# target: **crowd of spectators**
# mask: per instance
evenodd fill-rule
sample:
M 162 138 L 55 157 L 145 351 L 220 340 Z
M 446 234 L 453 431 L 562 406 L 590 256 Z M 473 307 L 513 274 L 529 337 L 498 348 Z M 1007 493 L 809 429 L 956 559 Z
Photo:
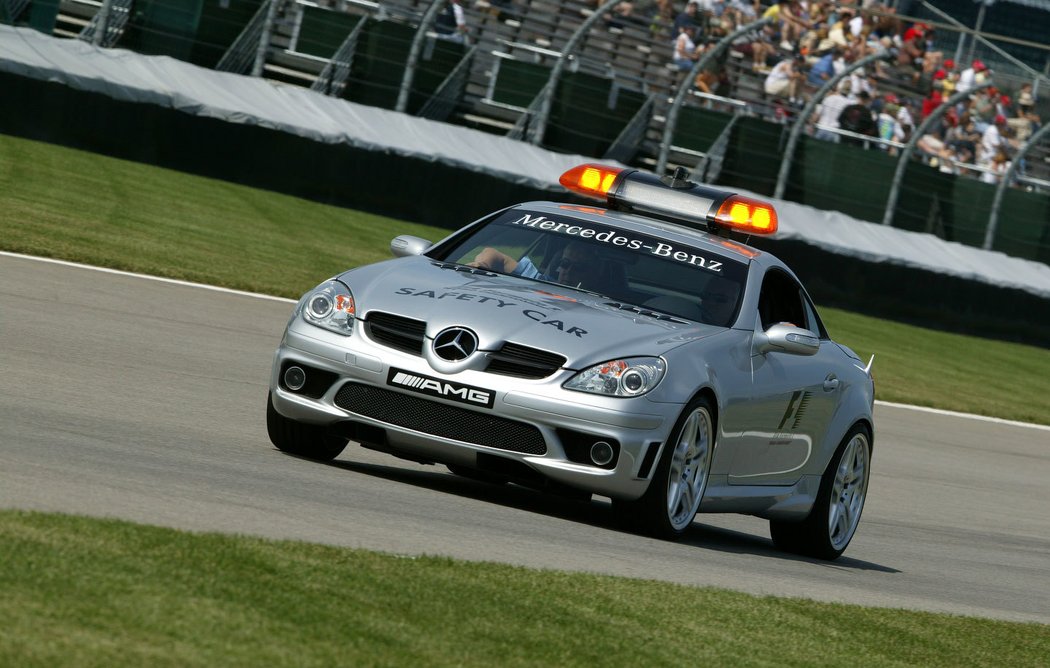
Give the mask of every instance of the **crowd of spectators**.
M 1030 84 L 1023 84 L 1017 93 L 1016 101 L 993 86 L 976 90 L 948 109 L 918 141 L 918 147 L 929 156 L 931 164 L 946 172 L 974 174 L 987 183 L 996 183 L 1009 166 L 1014 152 L 1039 127 L 1041 120 L 1034 110 L 1034 100 Z M 924 117 L 943 104 L 946 98 L 954 93 L 966 92 L 990 77 L 982 63 L 978 59 L 962 72 L 957 73 L 941 70 L 936 73 L 928 96 L 923 102 L 922 112 Z
M 889 7 L 870 0 L 778 0 L 767 6 L 756 0 L 691 0 L 675 15 L 668 0 L 660 0 L 649 20 L 652 31 L 661 32 L 668 25 L 673 34 L 673 64 L 678 70 L 689 71 L 698 57 L 721 38 L 760 17 L 773 19 L 767 26 L 738 38 L 730 47 L 762 80 L 762 91 L 773 116 L 785 120 L 794 116 L 827 81 L 863 57 L 886 51 L 889 57 L 857 70 L 823 98 L 809 122 L 817 139 L 873 146 L 893 154 L 910 138 L 918 125 L 956 93 L 974 91 L 942 114 L 916 144 L 931 163 L 946 172 L 970 174 L 992 184 L 1008 169 L 1012 152 L 1040 126 L 1030 83 L 1015 91 L 1016 99 L 992 86 L 983 87 L 994 75 L 980 59 L 959 65 L 934 48 L 934 27 L 924 23 L 906 23 Z M 715 66 L 700 73 L 694 83 L 699 90 L 733 95 Z M 639 3 L 633 4 L 629 13 L 638 12 Z
M 761 82 L 762 105 L 766 114 L 783 121 L 794 118 L 825 83 L 862 58 L 885 51 L 889 56 L 854 71 L 823 98 L 809 121 L 809 131 L 818 139 L 873 147 L 895 154 L 912 136 L 918 125 L 956 93 L 974 91 L 942 114 L 916 144 L 930 163 L 947 172 L 971 174 L 992 183 L 1009 167 L 1012 152 L 1040 126 L 1031 85 L 1023 86 L 1013 94 L 980 85 L 993 80 L 991 70 L 978 59 L 958 64 L 933 47 L 935 30 L 930 24 L 905 22 L 891 7 L 874 0 L 685 0 L 620 0 L 605 19 L 606 28 L 617 29 L 631 23 L 648 29 L 656 41 L 667 40 L 670 66 L 682 76 L 692 72 L 698 59 L 727 35 L 760 18 L 771 19 L 764 27 L 742 34 L 730 45 L 731 56 L 747 66 Z M 732 87 L 722 59 L 715 59 L 695 75 L 693 85 L 703 93 L 737 97 L 742 93 Z M 504 9 L 512 0 L 473 0 Z M 607 0 L 592 0 L 594 7 L 603 6 Z

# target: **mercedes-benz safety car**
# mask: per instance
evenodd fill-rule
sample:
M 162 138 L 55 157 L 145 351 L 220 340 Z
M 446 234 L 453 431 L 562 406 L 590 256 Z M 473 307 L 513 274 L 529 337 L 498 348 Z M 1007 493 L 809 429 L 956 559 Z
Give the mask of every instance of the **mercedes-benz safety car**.
M 340 455 L 348 441 L 414 461 L 443 464 L 458 475 L 610 498 L 615 515 L 652 534 L 674 538 L 688 529 L 698 511 L 744 513 L 768 519 L 774 544 L 789 551 L 830 559 L 841 555 L 856 531 L 867 493 L 873 442 L 873 383 L 870 364 L 830 338 L 811 300 L 792 271 L 777 258 L 733 239 L 777 230 L 777 213 L 769 204 L 687 181 L 683 172 L 663 179 L 641 171 L 588 164 L 567 171 L 560 180 L 569 190 L 602 199 L 604 207 L 552 202 L 526 202 L 492 213 L 436 243 L 401 235 L 390 243 L 395 259 L 348 270 L 308 291 L 296 305 L 273 362 L 266 421 L 271 441 L 279 450 L 323 461 Z

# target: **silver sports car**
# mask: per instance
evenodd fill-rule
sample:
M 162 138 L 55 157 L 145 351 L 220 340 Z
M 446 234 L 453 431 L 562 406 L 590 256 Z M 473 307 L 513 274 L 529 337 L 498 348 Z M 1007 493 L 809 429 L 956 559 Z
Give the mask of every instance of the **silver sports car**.
M 791 270 L 773 256 L 732 239 L 776 231 L 776 210 L 764 202 L 688 182 L 684 174 L 663 178 L 635 170 L 581 164 L 561 177 L 567 189 L 602 199 L 603 208 L 548 202 L 523 203 L 486 216 L 436 243 L 401 235 L 390 246 L 397 258 L 347 271 L 312 289 L 297 303 L 274 359 L 267 410 L 268 435 L 279 450 L 323 461 L 339 456 L 348 440 L 413 461 L 445 464 L 453 473 L 496 482 L 513 482 L 553 492 L 609 496 L 617 516 L 652 534 L 674 538 L 687 530 L 698 511 L 745 513 L 769 519 L 774 544 L 792 552 L 833 560 L 844 551 L 856 531 L 866 497 L 873 443 L 873 382 L 870 370 L 850 349 L 831 340 L 810 299 Z

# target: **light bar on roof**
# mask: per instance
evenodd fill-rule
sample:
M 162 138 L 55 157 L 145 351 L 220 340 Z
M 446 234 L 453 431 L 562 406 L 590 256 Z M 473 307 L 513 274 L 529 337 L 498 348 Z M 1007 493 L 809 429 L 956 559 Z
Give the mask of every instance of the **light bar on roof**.
M 560 183 L 569 190 L 596 199 L 605 200 L 610 208 L 649 214 L 678 223 L 708 229 L 714 226 L 750 234 L 773 234 L 778 226 L 776 211 L 771 204 L 747 197 L 690 182 L 683 178 L 665 179 L 637 170 L 620 168 L 591 163 L 585 163 L 567 171 L 560 177 Z

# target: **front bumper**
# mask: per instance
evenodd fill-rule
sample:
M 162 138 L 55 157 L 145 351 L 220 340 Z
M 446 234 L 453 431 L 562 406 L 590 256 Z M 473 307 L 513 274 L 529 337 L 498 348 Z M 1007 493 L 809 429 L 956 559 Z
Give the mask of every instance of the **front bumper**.
M 562 370 L 540 381 L 471 370 L 452 375 L 436 372 L 423 357 L 393 349 L 370 339 L 364 326 L 357 327 L 352 337 L 343 337 L 293 319 L 275 355 L 270 384 L 273 404 L 278 413 L 292 419 L 326 426 L 365 445 L 414 460 L 483 468 L 482 464 L 516 462 L 505 470 L 527 470 L 554 482 L 614 498 L 635 499 L 645 492 L 660 451 L 681 409 L 681 404 L 653 402 L 644 397 L 626 399 L 607 397 L 565 390 L 561 386 L 574 372 Z M 399 373 L 482 389 L 491 394 L 491 409 L 474 404 L 455 393 L 450 398 L 426 395 L 391 381 Z M 288 389 L 281 381 L 281 370 L 292 363 L 327 374 L 323 387 L 311 396 Z M 610 464 L 601 467 L 588 459 L 589 443 L 603 441 L 615 445 L 616 457 Z

